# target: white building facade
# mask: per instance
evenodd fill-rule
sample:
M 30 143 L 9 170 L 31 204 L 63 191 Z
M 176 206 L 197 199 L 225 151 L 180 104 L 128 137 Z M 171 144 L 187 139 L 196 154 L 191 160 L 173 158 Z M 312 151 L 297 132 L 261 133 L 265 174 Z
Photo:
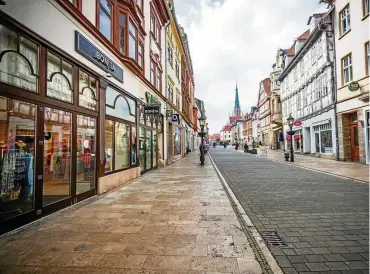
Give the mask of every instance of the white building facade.
M 337 76 L 336 81 L 337 103 L 336 109 L 337 113 L 338 129 L 339 155 L 339 160 L 360 162 L 369 164 L 370 160 L 369 131 L 370 124 L 369 103 L 369 95 L 370 49 L 369 45 L 370 37 L 370 23 L 369 19 L 370 5 L 369 0 L 348 1 L 344 0 L 335 0 L 333 4 L 333 9 L 336 59 L 336 70 Z
M 335 158 L 336 152 L 336 137 L 334 103 L 335 90 L 333 85 L 335 72 L 333 67 L 334 57 L 334 47 L 333 49 L 334 37 L 331 28 L 330 16 L 319 14 L 310 17 L 308 23 L 310 27 L 309 32 L 309 36 L 301 40 L 296 40 L 293 46 L 294 58 L 287 57 L 284 69 L 279 79 L 281 82 L 281 98 L 283 110 L 283 117 L 285 137 L 285 146 L 290 145 L 290 138 L 293 138 L 293 145 L 296 152 L 319 155 L 322 157 Z M 295 120 L 293 128 L 294 134 L 292 137 L 287 135 L 289 128 L 286 123 L 286 118 L 291 114 Z

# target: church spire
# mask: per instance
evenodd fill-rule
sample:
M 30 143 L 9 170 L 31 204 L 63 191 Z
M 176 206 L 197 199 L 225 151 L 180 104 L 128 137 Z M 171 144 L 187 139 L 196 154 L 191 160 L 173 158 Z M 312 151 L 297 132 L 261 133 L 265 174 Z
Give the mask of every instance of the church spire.
M 234 116 L 241 116 L 240 104 L 239 99 L 238 91 L 237 80 L 236 81 L 235 97 L 234 112 Z

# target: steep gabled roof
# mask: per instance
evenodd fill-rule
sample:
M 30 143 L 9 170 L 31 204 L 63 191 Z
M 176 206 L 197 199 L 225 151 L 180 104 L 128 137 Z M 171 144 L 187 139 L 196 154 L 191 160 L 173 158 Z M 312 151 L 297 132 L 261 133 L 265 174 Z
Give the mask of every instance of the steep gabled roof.
M 295 50 L 294 43 L 293 45 L 289 50 L 287 54 L 287 56 L 291 56 L 290 57 L 295 55 Z
M 309 29 L 307 30 L 299 36 L 297 38 L 298 41 L 305 41 L 309 38 L 310 34 L 310 30 Z
M 231 116 L 229 119 L 229 123 L 232 124 L 237 120 L 242 119 L 242 116 Z
M 271 79 L 269 78 L 265 78 L 263 81 L 263 86 L 265 91 L 267 95 L 270 95 L 271 93 Z

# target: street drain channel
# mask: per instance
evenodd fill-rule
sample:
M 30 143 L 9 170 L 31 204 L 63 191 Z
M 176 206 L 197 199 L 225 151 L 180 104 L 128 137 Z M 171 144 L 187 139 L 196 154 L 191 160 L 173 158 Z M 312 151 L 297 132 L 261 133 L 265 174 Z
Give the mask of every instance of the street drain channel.
M 287 246 L 285 243 L 276 232 L 277 231 L 264 231 L 266 232 L 262 232 L 261 235 L 265 242 L 270 245 L 277 246 Z

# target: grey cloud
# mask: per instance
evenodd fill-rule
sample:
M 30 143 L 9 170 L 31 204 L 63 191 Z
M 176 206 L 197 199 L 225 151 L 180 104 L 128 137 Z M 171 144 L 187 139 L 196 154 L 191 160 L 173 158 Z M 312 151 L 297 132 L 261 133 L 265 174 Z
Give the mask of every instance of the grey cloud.
M 214 0 L 175 0 L 176 11 L 179 16 L 179 22 L 185 27 L 188 34 L 195 73 L 196 97 L 204 100 L 211 131 L 217 132 L 226 122 L 229 114 L 233 107 L 235 87 L 235 79 L 238 78 L 239 93 L 242 109 L 247 110 L 257 103 L 258 85 L 261 80 L 269 76 L 276 52 L 279 47 L 286 48 L 290 47 L 294 39 L 307 29 L 306 23 L 309 15 L 318 11 L 319 6 L 316 1 L 286 0 L 277 1 L 267 0 L 228 0 L 224 1 Z M 220 5 L 214 4 L 220 1 Z

